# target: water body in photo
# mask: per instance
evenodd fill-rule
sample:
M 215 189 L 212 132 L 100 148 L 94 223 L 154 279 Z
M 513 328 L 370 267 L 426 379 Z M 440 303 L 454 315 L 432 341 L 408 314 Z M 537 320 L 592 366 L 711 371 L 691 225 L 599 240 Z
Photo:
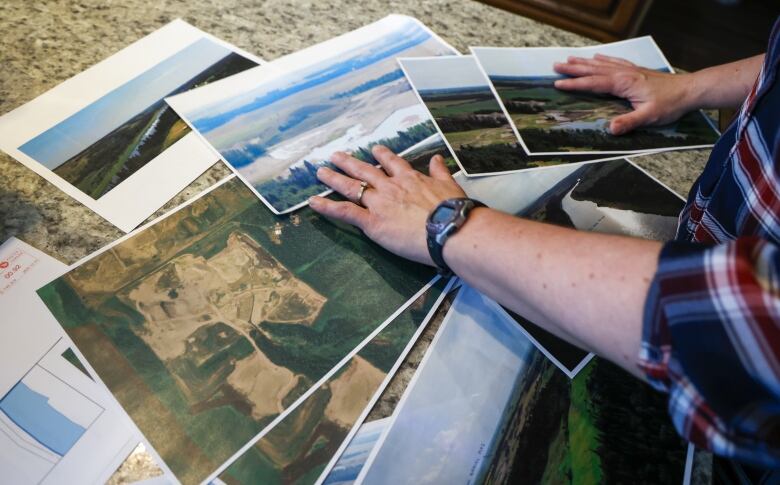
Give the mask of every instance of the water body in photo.
M 310 196 L 324 192 L 327 188 L 318 181 L 315 170 L 328 163 L 330 157 L 336 150 L 349 151 L 365 161 L 374 161 L 369 149 L 376 144 L 382 144 L 399 153 L 430 136 L 436 132 L 424 107 L 420 105 L 396 61 L 396 57 L 450 55 L 454 51 L 412 18 L 400 16 L 390 16 L 360 30 L 321 44 L 335 46 L 324 54 L 308 55 L 306 50 L 290 55 L 295 61 L 285 61 L 293 67 L 281 73 L 274 71 L 274 66 L 260 67 L 229 81 L 239 87 L 228 98 L 216 88 L 204 91 L 219 97 L 218 102 L 196 92 L 171 100 L 172 104 L 249 183 L 275 211 L 283 213 L 305 204 Z

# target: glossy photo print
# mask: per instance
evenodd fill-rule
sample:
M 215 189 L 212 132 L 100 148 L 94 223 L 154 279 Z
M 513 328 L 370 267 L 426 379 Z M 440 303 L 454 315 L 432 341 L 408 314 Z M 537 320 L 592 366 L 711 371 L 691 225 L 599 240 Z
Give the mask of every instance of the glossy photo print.
M 580 230 L 637 237 L 661 241 L 671 240 L 676 232 L 678 215 L 684 204 L 683 199 L 626 159 L 575 166 L 561 166 L 544 170 L 492 177 L 468 178 L 459 175 L 455 177 L 469 196 L 482 201 L 491 207 L 508 213 L 543 222 L 555 224 Z M 572 377 L 584 367 L 592 354 L 566 342 L 518 315 L 510 314 L 516 319 L 527 335 L 563 372 Z
M 370 150 L 373 145 L 382 144 L 399 153 L 433 135 L 436 131 L 424 107 L 418 101 L 396 61 L 397 57 L 450 55 L 456 52 L 417 20 L 406 16 L 392 15 L 364 27 L 220 82 L 168 99 L 171 105 L 223 158 L 275 213 L 286 213 L 306 205 L 309 197 L 329 192 L 316 178 L 316 169 L 329 163 L 329 157 L 337 150 L 352 152 L 355 157 L 373 162 Z
M 587 161 L 599 158 L 589 155 L 532 156 L 526 154 L 511 123 L 502 110 L 486 76 L 481 70 L 473 56 L 446 56 L 426 58 L 403 58 L 398 60 L 412 86 L 430 113 L 435 124 L 445 140 L 463 173 L 468 176 L 479 176 L 509 173 L 521 170 Z
M 673 124 L 656 127 L 644 127 L 623 135 L 610 135 L 608 122 L 616 116 L 629 112 L 633 109 L 627 101 L 613 96 L 584 92 L 564 91 L 554 87 L 554 82 L 564 77 L 553 70 L 554 62 L 565 62 L 569 56 L 590 57 L 598 53 L 628 60 L 641 67 L 664 72 L 674 71 L 651 37 L 641 37 L 603 45 L 575 48 L 556 47 L 532 48 L 471 47 L 472 53 L 490 80 L 511 121 L 515 126 L 527 153 L 537 155 L 584 153 L 601 154 L 636 153 L 662 149 L 697 148 L 711 146 L 720 135 L 701 111 L 690 112 Z
M 14 111 L 0 118 L 0 148 L 124 231 L 130 231 L 184 188 L 218 159 L 165 102 L 164 98 L 257 66 L 260 61 L 178 19 Z
M 287 217 L 274 216 L 238 178 L 231 177 L 182 207 L 106 247 L 38 291 L 39 296 L 76 345 L 81 354 L 125 409 L 169 468 L 183 484 L 197 483 L 214 477 L 221 466 L 257 436 L 285 417 L 292 405 L 314 391 L 324 377 L 379 327 L 396 317 L 437 279 L 433 269 L 396 257 L 367 239 L 358 229 L 325 219 L 307 208 Z

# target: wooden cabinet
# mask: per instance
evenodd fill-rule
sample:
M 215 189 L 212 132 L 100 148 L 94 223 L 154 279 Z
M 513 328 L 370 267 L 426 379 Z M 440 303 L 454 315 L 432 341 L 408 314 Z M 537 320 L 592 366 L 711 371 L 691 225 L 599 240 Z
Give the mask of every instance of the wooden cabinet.
M 485 3 L 567 30 L 598 40 L 606 42 L 627 38 L 634 35 L 645 14 L 651 5 L 653 0 L 479 0 Z

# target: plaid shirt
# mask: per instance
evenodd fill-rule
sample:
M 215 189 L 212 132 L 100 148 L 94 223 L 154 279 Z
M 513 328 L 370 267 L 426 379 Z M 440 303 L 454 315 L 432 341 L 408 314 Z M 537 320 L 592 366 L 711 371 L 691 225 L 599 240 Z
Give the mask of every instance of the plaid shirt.
M 669 410 L 677 430 L 693 443 L 721 455 L 761 467 L 780 468 L 780 82 L 777 78 L 780 59 L 780 20 L 775 24 L 762 70 L 736 119 L 716 144 L 705 169 L 689 194 L 689 201 L 681 215 L 677 238 L 664 246 L 646 304 L 640 367 L 654 386 L 670 393 Z

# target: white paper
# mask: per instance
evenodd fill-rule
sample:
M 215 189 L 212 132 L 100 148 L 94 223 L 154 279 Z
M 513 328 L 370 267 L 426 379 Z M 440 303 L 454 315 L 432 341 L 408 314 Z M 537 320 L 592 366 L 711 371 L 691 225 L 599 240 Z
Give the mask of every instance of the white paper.
M 382 436 L 374 447 L 356 483 L 383 484 L 412 483 L 420 484 L 455 483 L 471 484 L 481 482 L 497 442 L 501 437 L 501 426 L 504 412 L 512 407 L 516 387 L 522 384 L 533 359 L 544 359 L 511 318 L 494 310 L 488 299 L 469 287 L 464 286 L 453 303 L 424 358 L 406 390 Z
M 0 476 L 4 483 L 24 484 L 101 483 L 108 479 L 142 438 L 135 432 L 129 419 L 116 405 L 108 392 L 62 356 L 70 347 L 70 341 L 34 291 L 64 273 L 67 266 L 17 239 L 12 238 L 0 246 L 0 306 L 3 310 L 0 319 L 0 431 Z
M 607 44 L 583 47 L 537 47 L 515 48 L 487 47 L 469 47 L 480 67 L 490 80 L 494 91 L 507 117 L 512 121 L 510 114 L 506 108 L 505 101 L 499 94 L 495 86 L 496 80 L 502 78 L 541 78 L 564 77 L 554 72 L 553 65 L 557 62 L 565 62 L 568 56 L 591 57 L 597 53 L 625 59 L 643 68 L 674 73 L 673 69 L 650 35 Z M 670 144 L 661 148 L 642 148 L 618 150 L 594 149 L 583 147 L 575 147 L 570 151 L 553 151 L 535 150 L 529 147 L 529 143 L 518 130 L 518 135 L 526 153 L 533 155 L 595 154 L 640 153 L 680 149 L 705 148 L 712 144 L 693 144 L 680 140 L 678 145 Z M 579 126 L 577 120 L 571 120 L 569 129 L 585 128 L 590 129 L 596 126 Z M 710 121 L 703 113 L 699 112 L 703 122 L 712 128 L 714 134 L 718 133 Z M 598 125 L 601 131 L 609 120 L 596 122 L 585 122 Z
M 391 15 L 364 27 L 207 86 L 168 98 L 168 102 L 215 150 L 268 207 L 277 214 L 290 212 L 306 205 L 309 196 L 330 193 L 314 176 L 314 168 L 327 162 L 336 150 L 355 151 L 380 140 L 396 140 L 399 153 L 411 145 L 408 135 L 428 121 L 427 111 L 418 102 L 395 62 L 397 56 L 451 55 L 458 52 L 414 18 L 398 15 Z
M 0 118 L 0 148 L 67 194 L 125 232 L 132 230 L 173 197 L 219 159 L 194 133 L 188 133 L 170 145 L 165 140 L 175 140 L 187 126 L 179 121 L 158 144 L 165 149 L 135 171 L 130 162 L 135 159 L 138 166 L 158 151 L 141 154 L 144 143 L 153 140 L 161 116 L 170 121 L 175 113 L 167 113 L 162 98 L 226 58 L 231 51 L 259 65 L 261 60 L 207 34 L 180 20 L 176 20 Z M 101 145 L 117 155 L 113 169 L 93 182 L 95 167 L 106 168 L 105 164 L 82 170 L 79 175 L 56 174 L 54 170 L 63 170 L 65 166 L 76 167 L 83 163 L 74 160 L 80 153 L 96 146 L 100 140 L 115 142 L 120 148 L 107 148 L 115 143 Z M 133 123 L 137 119 L 136 130 L 114 132 Z M 137 118 L 145 112 L 149 118 Z

